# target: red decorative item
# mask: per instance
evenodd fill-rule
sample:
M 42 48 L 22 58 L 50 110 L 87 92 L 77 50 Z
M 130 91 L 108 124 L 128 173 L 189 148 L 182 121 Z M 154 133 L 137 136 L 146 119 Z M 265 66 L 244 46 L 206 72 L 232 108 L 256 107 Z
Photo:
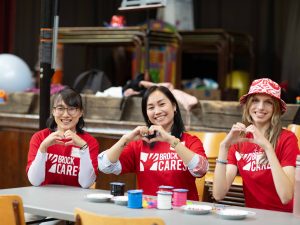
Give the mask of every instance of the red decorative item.
M 124 16 L 117 15 L 113 15 L 111 19 L 111 24 L 110 22 L 111 27 L 123 27 L 125 24 L 125 20 Z
M 273 97 L 279 101 L 280 103 L 281 108 L 281 112 L 284 113 L 285 112 L 287 108 L 286 104 L 281 98 L 281 87 L 275 82 L 270 79 L 266 78 L 262 78 L 253 81 L 250 87 L 248 94 L 244 95 L 240 98 L 240 103 L 243 104 L 246 102 L 247 98 L 249 95 L 258 94 L 266 94 Z

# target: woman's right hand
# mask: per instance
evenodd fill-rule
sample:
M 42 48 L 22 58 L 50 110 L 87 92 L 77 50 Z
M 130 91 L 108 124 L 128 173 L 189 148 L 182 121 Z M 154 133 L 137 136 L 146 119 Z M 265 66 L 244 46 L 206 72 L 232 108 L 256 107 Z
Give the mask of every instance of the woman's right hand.
M 40 146 L 39 150 L 44 153 L 47 152 L 47 148 L 55 144 L 64 144 L 64 142 L 62 140 L 64 139 L 64 135 L 63 132 L 59 131 L 54 131 L 56 132 L 53 132 L 48 136 L 44 139 Z
M 129 133 L 123 136 L 127 137 L 126 138 L 128 142 L 137 140 L 142 139 L 144 140 L 149 134 L 148 127 L 146 126 L 139 126 L 134 129 L 134 130 Z
M 246 127 L 243 123 L 237 122 L 237 123 L 233 125 L 230 131 L 225 138 L 221 143 L 221 145 L 228 149 L 230 145 L 240 142 L 244 142 L 246 139 L 244 136 L 246 132 Z

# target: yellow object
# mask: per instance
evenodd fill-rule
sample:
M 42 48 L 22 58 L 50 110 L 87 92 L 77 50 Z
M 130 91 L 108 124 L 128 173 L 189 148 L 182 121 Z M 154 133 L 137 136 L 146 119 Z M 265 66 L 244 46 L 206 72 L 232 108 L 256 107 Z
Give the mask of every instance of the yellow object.
M 165 224 L 163 220 L 157 217 L 120 217 L 101 215 L 90 212 L 77 208 L 75 210 L 76 221 L 76 225 L 128 225 L 154 225 L 152 224 L 161 225 L 165 225 Z
M 247 94 L 249 88 L 250 82 L 249 77 L 249 73 L 246 72 L 241 70 L 236 70 L 227 75 L 226 80 L 226 86 L 227 88 L 231 88 L 238 89 L 239 91 L 239 99 L 242 95 Z
M 24 212 L 22 198 L 16 195 L 0 195 L 0 212 L 1 224 L 10 225 L 25 225 Z

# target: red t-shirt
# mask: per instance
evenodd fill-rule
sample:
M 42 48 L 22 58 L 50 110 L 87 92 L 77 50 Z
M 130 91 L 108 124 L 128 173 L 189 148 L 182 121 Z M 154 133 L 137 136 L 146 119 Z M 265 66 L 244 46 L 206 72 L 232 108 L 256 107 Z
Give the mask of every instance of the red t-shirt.
M 252 143 L 246 142 L 244 143 L 236 144 L 231 147 L 228 154 L 228 163 L 237 165 L 239 172 L 243 179 L 243 187 L 245 199 L 245 203 L 247 207 L 257 208 L 280 211 L 292 212 L 293 204 L 292 200 L 287 204 L 283 205 L 276 191 L 271 171 L 270 165 L 260 165 L 256 163 L 264 150 L 259 146 Z M 288 130 L 283 129 L 279 137 L 275 152 L 280 164 L 282 167 L 289 166 L 295 166 L 296 157 L 299 152 L 296 135 Z M 252 137 L 252 133 L 246 136 L 248 137 Z
M 52 184 L 56 184 L 74 186 L 80 186 L 78 182 L 78 178 L 80 162 L 79 151 L 79 147 L 71 145 L 69 146 L 65 146 L 56 144 L 51 146 L 47 149 L 47 157 L 46 166 L 45 181 L 40 185 Z M 48 129 L 44 129 L 35 133 L 32 137 L 30 141 L 30 146 L 28 156 L 28 160 L 26 170 L 28 172 L 32 162 L 35 158 L 41 142 L 52 132 Z M 85 132 L 82 134 L 76 134 L 88 143 L 90 156 L 95 173 L 97 176 L 97 158 L 99 146 L 97 140 L 92 136 Z
M 175 188 L 181 188 L 188 189 L 188 199 L 193 200 L 199 200 L 195 183 L 195 179 L 184 164 L 173 148 L 166 142 L 156 142 L 153 148 L 150 149 L 149 145 L 141 140 L 138 140 L 130 143 L 125 147 L 120 157 L 120 161 L 122 166 L 122 173 L 126 173 L 133 172 L 137 174 L 138 186 L 139 189 L 143 189 L 143 193 L 149 195 L 156 195 L 159 185 L 165 185 L 172 186 Z M 185 133 L 183 133 L 181 141 L 185 146 L 196 153 L 205 157 L 206 158 L 205 152 L 201 141 L 195 136 Z

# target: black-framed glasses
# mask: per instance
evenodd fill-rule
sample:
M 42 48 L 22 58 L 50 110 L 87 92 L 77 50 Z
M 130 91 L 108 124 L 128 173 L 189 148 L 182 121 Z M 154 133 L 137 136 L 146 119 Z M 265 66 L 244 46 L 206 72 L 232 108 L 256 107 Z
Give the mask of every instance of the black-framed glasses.
M 56 106 L 57 107 L 53 107 L 53 108 L 58 115 L 63 115 L 65 111 L 66 110 L 69 115 L 73 116 L 77 113 L 78 109 L 77 107 L 70 107 Z

